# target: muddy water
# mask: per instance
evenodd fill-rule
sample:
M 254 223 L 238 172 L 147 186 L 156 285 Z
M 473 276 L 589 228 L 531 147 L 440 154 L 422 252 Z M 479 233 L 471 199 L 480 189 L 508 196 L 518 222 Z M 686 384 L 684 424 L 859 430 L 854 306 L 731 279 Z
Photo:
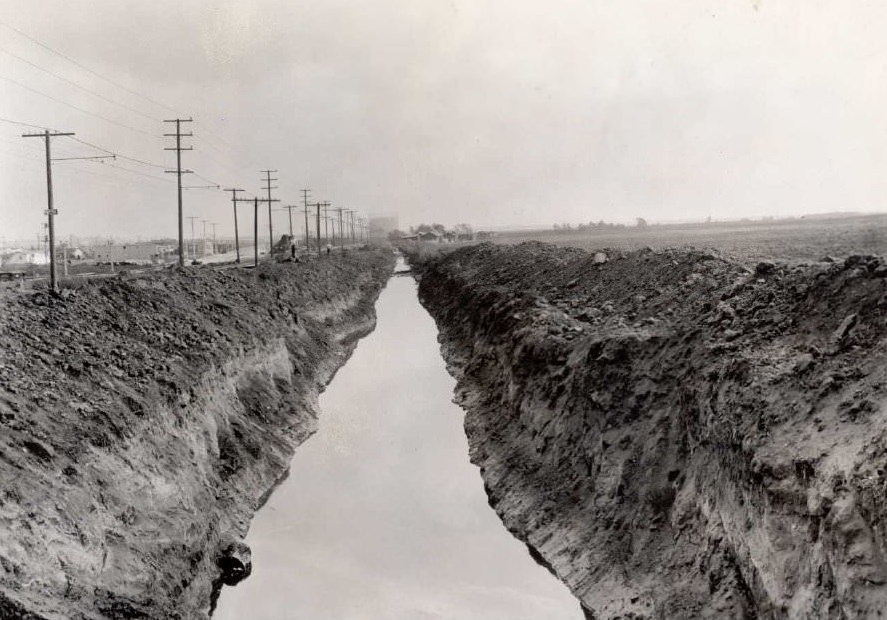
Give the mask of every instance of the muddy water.
M 289 477 L 254 519 L 247 541 L 253 550 L 253 575 L 239 586 L 224 589 L 215 617 L 224 620 L 425 620 L 581 620 L 579 604 L 559 582 L 532 561 L 524 546 L 510 536 L 487 504 L 479 473 L 468 461 L 461 410 L 451 403 L 453 384 L 438 351 L 436 326 L 418 302 L 414 282 L 408 277 L 393 277 L 377 303 L 378 328 L 361 343 L 321 398 L 320 431 L 297 451 Z

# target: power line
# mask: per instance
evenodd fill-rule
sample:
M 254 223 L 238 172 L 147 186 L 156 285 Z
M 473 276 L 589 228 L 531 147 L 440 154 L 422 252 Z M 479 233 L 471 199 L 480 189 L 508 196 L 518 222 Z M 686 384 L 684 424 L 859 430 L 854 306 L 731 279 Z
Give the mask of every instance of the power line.
M 192 172 L 196 178 L 197 177 L 207 182 L 214 185 L 215 187 L 220 188 L 221 186 L 220 184 L 196 172 Z
M 113 80 L 100 74 L 65 54 L 54 49 L 7 23 L 0 21 L 1 25 L 56 55 L 61 57 L 91 74 L 111 84 L 128 92 L 168 111 L 175 112 L 174 109 L 145 95 L 120 84 Z
M 149 178 L 165 183 L 172 183 L 174 182 L 170 179 L 163 177 L 156 176 L 142 172 L 134 170 L 129 169 L 118 165 L 112 164 L 106 162 L 102 162 L 102 164 L 110 167 L 119 169 L 130 173 Z
M 199 151 L 199 156 L 203 156 L 214 162 L 220 166 L 226 168 L 230 171 L 235 172 L 239 172 L 245 169 L 245 166 L 239 167 L 229 163 L 227 164 L 222 162 L 215 158 L 205 151 Z M 203 143 L 207 146 L 209 146 L 208 143 Z
M 159 120 L 127 105 L 120 103 L 92 90 L 78 84 L 72 80 L 56 74 L 14 53 L 0 47 L 0 52 L 4 53 L 39 70 L 52 76 L 98 98 L 129 111 L 144 117 L 155 122 L 159 122 Z
M 143 160 L 119 153 L 74 137 L 73 139 L 78 142 L 85 145 L 98 150 L 114 155 L 119 158 L 135 162 L 147 166 L 165 170 L 166 166 L 159 164 L 148 162 Z
M 98 114 L 94 113 L 42 92 L 5 76 L 0 76 L 0 78 L 16 85 L 29 91 L 86 114 L 105 121 L 109 123 L 156 139 L 157 136 L 142 130 L 133 127 L 129 125 L 112 120 Z
M 6 155 L 6 156 L 19 158 L 25 161 L 32 162 L 42 162 L 44 158 L 42 158 L 35 153 L 30 151 L 24 153 L 20 152 L 14 152 L 7 151 L 3 152 L 0 152 L 0 155 Z
M 106 173 L 93 170 L 85 169 L 80 162 L 69 162 L 57 167 L 58 173 L 71 173 L 77 175 L 87 175 L 105 179 L 104 183 L 125 189 L 132 190 L 133 183 L 138 183 L 151 190 L 156 191 L 167 188 L 172 181 L 169 179 L 157 177 L 148 177 L 154 181 L 131 178 L 113 173 Z M 122 171 L 138 174 L 138 172 L 117 166 L 105 165 L 116 168 Z M 84 165 L 95 164 L 95 161 L 88 161 Z
M 90 170 L 82 168 L 79 163 L 67 163 L 58 167 L 58 171 L 72 171 L 81 174 L 86 174 L 106 178 L 122 183 L 130 184 L 135 182 L 148 183 L 142 180 L 126 178 L 120 175 L 113 174 L 107 174 L 94 170 Z M 85 164 L 100 164 L 105 167 L 112 168 L 135 175 L 149 179 L 166 187 L 175 182 L 171 179 L 150 175 L 118 165 L 94 160 L 87 160 Z M 155 185 L 152 187 L 159 187 Z
M 45 130 L 48 129 L 53 129 L 44 126 L 27 123 L 4 118 L 0 118 L 0 121 L 12 124 L 30 128 L 41 129 Z

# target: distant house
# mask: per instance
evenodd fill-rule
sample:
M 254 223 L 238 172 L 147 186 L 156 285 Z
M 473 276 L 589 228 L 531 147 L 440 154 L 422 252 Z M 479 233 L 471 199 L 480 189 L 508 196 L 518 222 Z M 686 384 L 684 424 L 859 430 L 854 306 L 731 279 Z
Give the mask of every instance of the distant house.
M 7 253 L 2 256 L 2 265 L 45 265 L 49 264 L 49 260 L 44 252 L 36 251 L 14 250 Z
M 113 244 L 94 246 L 88 249 L 87 255 L 98 262 L 115 262 L 148 263 L 161 261 L 174 252 L 173 247 L 150 242 L 134 242 L 136 243 Z
M 429 231 L 419 232 L 417 236 L 420 241 L 432 242 L 436 242 L 441 243 L 445 235 L 435 230 L 431 230 Z

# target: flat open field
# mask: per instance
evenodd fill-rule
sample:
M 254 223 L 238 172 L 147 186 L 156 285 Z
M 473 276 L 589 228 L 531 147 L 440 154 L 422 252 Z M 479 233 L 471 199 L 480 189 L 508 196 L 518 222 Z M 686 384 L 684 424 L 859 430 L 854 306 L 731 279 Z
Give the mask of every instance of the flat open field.
M 691 247 L 714 250 L 728 257 L 742 261 L 779 260 L 808 262 L 821 260 L 825 255 L 841 258 L 856 254 L 887 255 L 887 214 L 822 217 L 755 222 L 667 225 L 650 225 L 643 229 L 635 227 L 576 230 L 545 230 L 499 233 L 496 243 L 516 243 L 533 240 L 590 250 L 606 249 L 629 250 L 651 247 L 655 249 Z

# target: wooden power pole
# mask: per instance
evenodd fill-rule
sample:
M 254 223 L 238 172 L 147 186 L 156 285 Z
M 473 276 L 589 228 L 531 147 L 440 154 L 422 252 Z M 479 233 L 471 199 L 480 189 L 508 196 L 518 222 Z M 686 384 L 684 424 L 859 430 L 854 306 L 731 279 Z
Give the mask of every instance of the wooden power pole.
M 277 185 L 272 187 L 271 182 L 279 180 L 276 178 L 272 179 L 270 175 L 277 172 L 276 170 L 264 170 L 263 172 L 266 176 L 266 185 L 260 189 L 267 191 L 267 198 L 260 201 L 268 203 L 269 244 L 269 257 L 273 252 L 274 243 L 272 217 L 272 202 L 280 202 L 280 199 L 272 199 L 271 194 L 272 189 L 277 189 Z
M 184 150 L 192 150 L 194 147 L 181 147 L 181 137 L 189 137 L 193 135 L 191 132 L 184 134 L 181 133 L 181 123 L 188 122 L 192 122 L 193 119 L 176 119 L 163 121 L 176 124 L 176 130 L 174 134 L 164 134 L 164 136 L 176 138 L 176 146 L 172 148 L 165 148 L 164 150 L 176 150 L 177 166 L 176 170 L 167 170 L 164 172 L 177 174 L 178 200 L 178 239 L 179 265 L 184 267 L 183 219 L 182 186 L 182 174 L 193 173 L 191 170 L 183 170 L 181 166 L 181 152 Z
M 322 204 L 321 202 L 315 203 L 316 209 L 316 226 L 317 244 L 317 248 L 318 256 L 322 255 L 321 254 L 321 246 L 320 223 L 320 211 Z
M 323 206 L 324 208 L 324 213 L 323 213 L 325 233 L 327 244 L 331 244 L 330 243 L 328 210 L 330 206 L 330 202 L 324 202 Z
M 69 132 L 51 132 L 47 129 L 43 133 L 35 134 L 23 134 L 23 137 L 42 137 L 45 141 L 45 151 L 48 206 L 46 213 L 48 217 L 48 235 L 50 270 L 50 286 L 53 294 L 57 293 L 58 289 L 55 256 L 55 240 L 54 217 L 57 213 L 53 204 L 53 196 L 51 166 L 51 161 L 50 138 L 58 136 L 72 136 L 76 134 Z
M 255 239 L 254 250 L 254 265 L 258 268 L 259 258 L 258 228 L 258 204 L 259 200 L 257 196 L 254 199 L 254 235 Z
M 237 211 L 237 202 L 248 202 L 248 199 L 241 199 L 237 198 L 237 193 L 246 190 L 235 188 L 227 188 L 223 191 L 228 191 L 232 192 L 232 200 L 234 219 L 235 237 L 236 259 L 236 263 L 240 263 L 241 261 L 239 242 L 238 220 Z
M 289 232 L 291 243 L 294 243 L 294 239 L 292 217 L 292 210 L 299 207 L 296 205 L 285 205 L 282 207 L 288 211 L 289 227 Z
M 344 240 L 344 230 L 342 222 L 342 218 L 343 208 L 338 206 L 335 210 L 338 212 L 339 226 L 339 239 L 341 247 L 344 248 L 345 245 Z
M 311 191 L 308 189 L 303 189 L 301 190 L 303 202 L 303 206 L 305 217 L 305 229 L 306 251 L 307 253 L 310 249 L 309 242 L 309 235 L 308 212 L 308 195 Z

